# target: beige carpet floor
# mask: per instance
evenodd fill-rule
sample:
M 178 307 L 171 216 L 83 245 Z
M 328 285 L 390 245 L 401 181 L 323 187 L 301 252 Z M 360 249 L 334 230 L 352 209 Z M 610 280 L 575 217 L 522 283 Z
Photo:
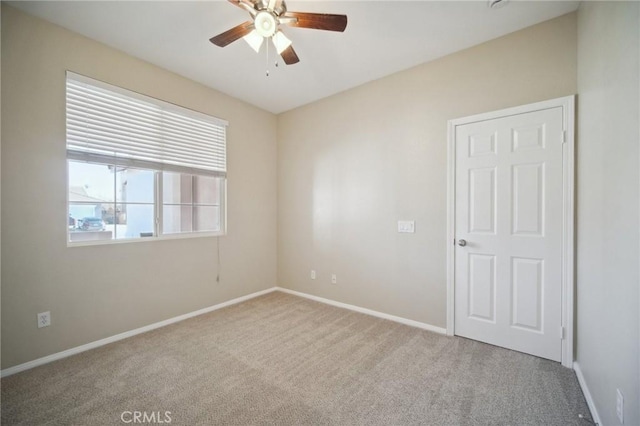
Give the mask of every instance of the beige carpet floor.
M 1 416 L 3 425 L 24 424 L 122 425 L 133 420 L 133 411 L 141 412 L 172 425 L 494 425 L 589 425 L 577 415 L 589 413 L 573 371 L 553 362 L 461 338 L 452 338 L 277 292 L 2 379 L 1 386 Z

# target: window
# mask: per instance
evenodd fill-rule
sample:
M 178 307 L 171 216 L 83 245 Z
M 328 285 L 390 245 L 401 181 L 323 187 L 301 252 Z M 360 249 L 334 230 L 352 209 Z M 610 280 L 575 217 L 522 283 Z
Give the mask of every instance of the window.
M 192 235 L 219 235 L 225 232 L 226 148 L 226 122 L 222 120 L 186 109 L 68 72 L 67 77 L 67 152 L 68 174 L 68 240 L 71 244 L 83 241 L 102 241 Z
M 165 172 L 163 172 L 163 213 L 163 233 L 168 234 L 204 231 L 214 231 L 220 229 L 220 207 L 221 181 L 212 177 Z

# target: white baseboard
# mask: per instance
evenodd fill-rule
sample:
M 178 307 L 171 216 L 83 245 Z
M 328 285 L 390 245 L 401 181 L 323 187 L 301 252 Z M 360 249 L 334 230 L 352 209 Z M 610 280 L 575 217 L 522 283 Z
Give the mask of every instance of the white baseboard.
M 598 425 L 602 425 L 593 399 L 591 395 L 584 377 L 578 363 L 574 361 L 573 368 L 575 372 L 580 386 L 584 395 L 592 417 L 593 421 Z
M 277 290 L 286 293 L 334 306 L 385 319 L 411 326 L 441 334 L 446 335 L 446 329 L 428 324 L 392 315 L 357 306 L 335 301 L 328 299 L 296 291 L 280 287 L 276 287 Z
M 5 377 L 43 365 L 58 360 L 143 333 L 226 307 L 275 291 L 279 291 L 338 307 L 381 318 L 430 331 L 441 334 L 446 334 L 446 329 L 420 322 L 340 302 L 280 287 L 274 287 L 237 298 L 215 305 L 155 323 L 72 348 L 5 369 L 0 371 L 0 377 Z
M 218 304 L 152 324 L 109 337 L 40 358 L 8 368 L 0 371 L 0 377 L 5 377 L 33 368 L 95 348 L 102 346 L 140 334 L 210 312 L 254 298 L 269 293 L 276 291 L 278 287 L 273 287 L 268 289 L 240 297 Z

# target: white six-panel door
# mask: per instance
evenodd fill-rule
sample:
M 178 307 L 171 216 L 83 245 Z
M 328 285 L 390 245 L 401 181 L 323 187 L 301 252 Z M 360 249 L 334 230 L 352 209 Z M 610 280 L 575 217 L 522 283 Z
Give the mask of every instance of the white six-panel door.
M 455 226 L 454 272 L 455 334 L 561 362 L 562 351 L 563 213 L 563 109 L 556 107 L 455 126 Z

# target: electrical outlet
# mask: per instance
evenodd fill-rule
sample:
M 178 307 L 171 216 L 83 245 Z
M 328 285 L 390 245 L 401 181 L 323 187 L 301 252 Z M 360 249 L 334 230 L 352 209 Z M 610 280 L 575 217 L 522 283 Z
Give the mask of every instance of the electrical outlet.
M 618 418 L 620 422 L 620 424 L 624 424 L 624 397 L 620 390 L 616 388 L 616 413 Z
M 337 278 L 336 274 L 332 274 L 331 276 L 331 280 L 332 284 L 337 284 Z
M 311 270 L 310 277 L 313 280 L 317 279 L 316 278 L 316 272 L 315 270 Z
M 46 327 L 51 325 L 51 315 L 49 311 L 41 313 L 37 313 L 37 320 L 38 328 L 41 328 Z

